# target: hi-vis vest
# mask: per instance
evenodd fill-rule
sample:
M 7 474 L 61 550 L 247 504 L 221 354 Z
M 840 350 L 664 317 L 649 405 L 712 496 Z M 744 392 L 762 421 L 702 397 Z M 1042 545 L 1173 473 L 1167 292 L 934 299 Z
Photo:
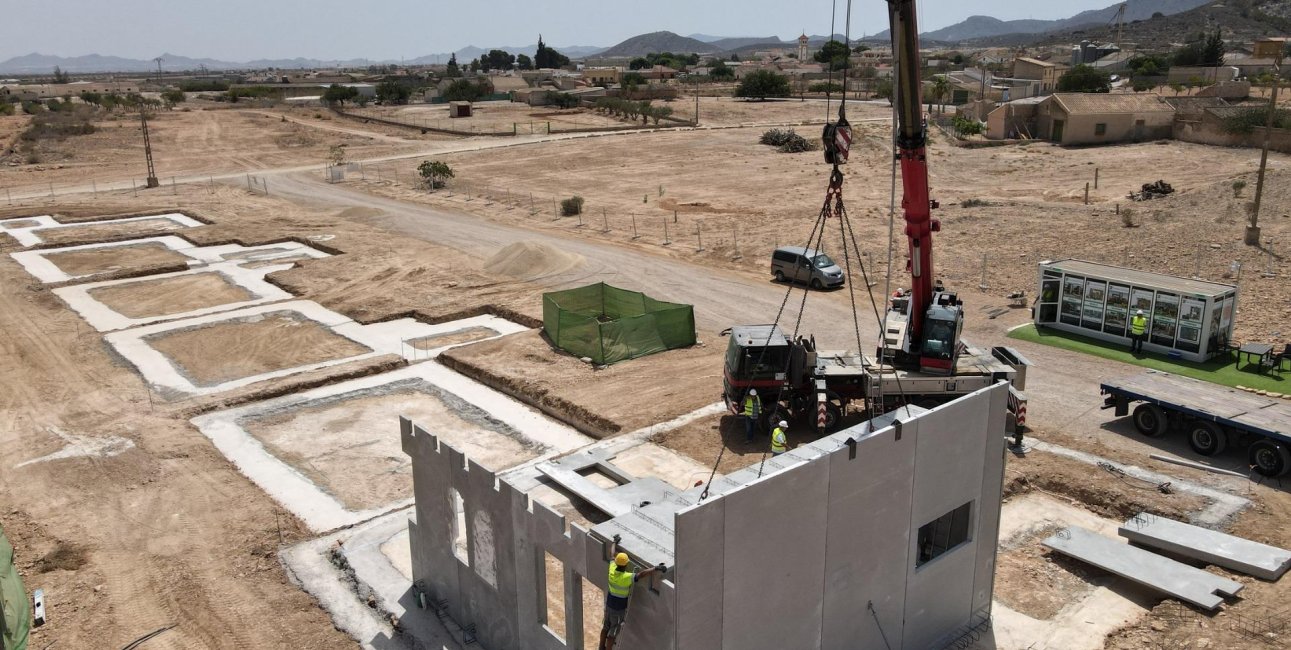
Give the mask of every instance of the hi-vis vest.
M 782 453 L 787 451 L 787 441 L 785 433 L 778 427 L 776 427 L 773 432 L 771 438 L 771 451 L 774 453 Z
M 1135 335 L 1140 335 L 1144 333 L 1146 329 L 1148 320 L 1146 316 L 1135 315 L 1131 320 L 1131 332 Z
M 751 417 L 755 416 L 760 409 L 760 400 L 759 396 L 749 395 L 745 397 L 743 404 L 743 415 Z
M 609 594 L 616 597 L 625 598 L 629 597 L 634 576 L 633 572 L 626 567 L 621 570 L 617 570 L 617 566 L 612 560 L 609 565 L 608 580 Z

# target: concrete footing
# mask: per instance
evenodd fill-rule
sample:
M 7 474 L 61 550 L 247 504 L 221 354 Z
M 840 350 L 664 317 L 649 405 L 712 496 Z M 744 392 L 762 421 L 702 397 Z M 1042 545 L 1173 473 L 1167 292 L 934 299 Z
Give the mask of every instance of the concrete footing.
M 1127 520 L 1119 530 L 1119 535 L 1135 543 L 1155 548 L 1270 581 L 1279 579 L 1291 566 L 1291 551 L 1263 544 L 1217 531 L 1202 528 L 1143 512 Z
M 205 224 L 180 213 L 168 213 L 163 214 L 104 220 L 61 223 L 51 216 L 45 215 L 0 221 L 0 233 L 11 235 L 22 247 L 31 247 L 45 242 L 41 235 L 43 231 L 79 227 L 86 228 L 98 226 L 108 226 L 136 222 L 157 222 L 155 230 L 173 230 L 201 226 Z

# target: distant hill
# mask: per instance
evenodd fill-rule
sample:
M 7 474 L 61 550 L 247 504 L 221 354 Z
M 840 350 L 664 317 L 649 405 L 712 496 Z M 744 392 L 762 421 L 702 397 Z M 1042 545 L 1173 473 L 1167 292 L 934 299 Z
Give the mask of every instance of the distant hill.
M 325 68 L 337 66 L 347 68 L 363 68 L 374 65 L 395 65 L 400 64 L 423 65 L 447 62 L 453 53 L 430 54 L 406 60 L 332 59 L 323 60 L 311 58 L 265 59 L 237 62 L 203 58 L 194 58 L 168 53 L 160 55 L 162 71 L 171 72 L 197 71 L 204 69 L 214 71 L 280 69 L 284 70 Z M 51 74 L 56 66 L 67 73 L 80 74 L 110 72 L 131 73 L 145 73 L 157 70 L 157 63 L 151 59 L 134 59 L 96 54 L 68 57 L 32 53 L 0 62 L 0 74 Z M 525 53 L 532 56 L 538 47 L 534 45 L 517 47 L 511 46 L 485 48 L 469 46 L 455 52 L 460 63 L 466 63 L 493 49 L 502 49 L 513 54 Z M 570 58 L 577 59 L 596 54 L 605 49 L 598 46 L 568 46 L 554 48 Z
M 1121 2 L 1102 9 L 1084 11 L 1068 18 L 1056 20 L 1002 20 L 987 16 L 972 16 L 962 22 L 937 30 L 921 33 L 921 40 L 938 41 L 953 43 L 983 39 L 994 37 L 1043 33 L 1104 25 L 1114 20 Z M 1124 19 L 1126 23 L 1136 20 L 1147 20 L 1157 13 L 1167 16 L 1191 10 L 1212 0 L 1128 0 Z M 874 40 L 890 40 L 889 32 L 885 30 L 874 36 Z
M 681 53 L 695 53 L 704 54 L 717 52 L 722 50 L 712 44 L 691 38 L 681 36 L 675 33 L 667 31 L 661 31 L 635 36 L 597 54 L 598 57 L 611 58 L 626 58 L 643 56 L 650 53 L 666 52 Z
M 1247 41 L 1264 36 L 1280 36 L 1291 33 L 1291 0 L 1221 0 L 1208 3 L 1183 12 L 1152 18 L 1131 20 L 1124 26 L 1123 41 L 1137 44 L 1142 49 L 1164 50 L 1191 39 L 1204 29 L 1218 27 L 1226 40 Z M 1115 28 L 1103 23 L 1080 28 L 1051 31 L 1041 35 L 1029 34 L 1013 34 L 984 39 L 975 44 L 986 45 L 1012 46 L 1032 44 L 1041 45 L 1069 43 L 1083 39 L 1110 41 L 1115 38 Z

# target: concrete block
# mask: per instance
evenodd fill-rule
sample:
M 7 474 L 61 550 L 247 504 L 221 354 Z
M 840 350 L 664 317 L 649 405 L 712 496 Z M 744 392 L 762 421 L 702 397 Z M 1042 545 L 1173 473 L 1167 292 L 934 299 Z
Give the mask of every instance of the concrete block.
M 1291 551 L 1147 513 L 1140 513 L 1120 527 L 1118 533 L 1133 542 L 1171 552 L 1266 580 L 1278 580 L 1291 566 Z
M 1080 527 L 1071 527 L 1043 541 L 1044 545 L 1054 550 L 1161 592 L 1167 595 L 1209 610 L 1217 609 L 1223 602 L 1222 596 L 1234 596 L 1243 589 L 1242 584 L 1183 564 L 1159 555 L 1114 540 Z

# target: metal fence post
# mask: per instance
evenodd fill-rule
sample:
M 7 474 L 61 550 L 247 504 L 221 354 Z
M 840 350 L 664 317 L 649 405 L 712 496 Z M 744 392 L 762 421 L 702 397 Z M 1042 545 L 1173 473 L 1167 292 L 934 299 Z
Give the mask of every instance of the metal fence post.
M 697 252 L 702 252 L 705 250 L 702 241 L 702 222 L 696 221 L 696 227 L 697 243 L 698 245 Z
M 632 226 L 632 230 L 633 232 L 632 239 L 635 240 L 639 238 L 639 234 L 638 234 L 636 221 L 634 212 L 631 214 Z
M 665 217 L 663 221 L 664 233 L 664 240 L 663 245 L 667 246 L 671 244 L 668 233 L 668 224 Z

